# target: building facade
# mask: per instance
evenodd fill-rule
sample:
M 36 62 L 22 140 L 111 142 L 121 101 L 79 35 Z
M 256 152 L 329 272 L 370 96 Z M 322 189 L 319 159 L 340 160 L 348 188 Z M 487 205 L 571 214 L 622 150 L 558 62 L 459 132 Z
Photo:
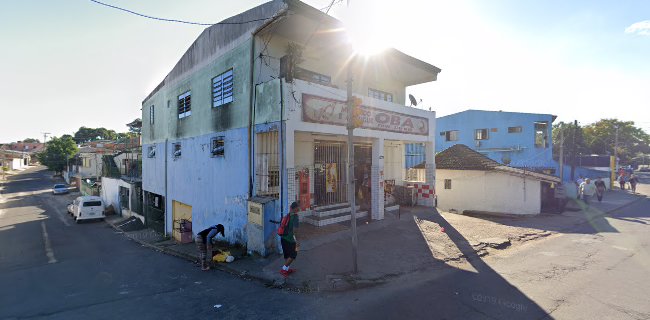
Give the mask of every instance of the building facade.
M 436 152 L 440 152 L 456 144 L 463 144 L 500 163 L 513 167 L 548 173 L 553 173 L 556 167 L 552 158 L 552 126 L 555 116 L 548 114 L 540 114 L 496 111 L 468 110 L 442 117 L 437 119 Z
M 216 24 L 206 29 L 157 88 L 142 103 L 144 215 L 163 219 L 165 232 L 180 240 L 180 226 L 183 221 L 191 221 L 194 234 L 209 225 L 220 223 L 226 225 L 226 239 L 233 243 L 247 243 L 248 200 L 255 197 L 273 198 L 277 220 L 293 201 L 300 201 L 303 220 L 317 225 L 325 219 L 319 213 L 348 203 L 345 179 L 347 165 L 346 124 L 346 69 L 352 50 L 341 32 L 318 32 L 326 30 L 341 30 L 341 23 L 316 9 L 297 1 L 271 1 L 223 22 L 255 21 L 241 24 Z M 374 219 L 383 219 L 384 192 L 386 183 L 401 184 L 404 179 L 404 144 L 423 143 L 430 161 L 426 183 L 433 184 L 435 113 L 405 106 L 405 87 L 435 80 L 440 69 L 392 49 L 375 57 L 355 63 L 351 70 L 355 76 L 351 92 L 361 100 L 360 128 L 355 130 L 355 176 L 360 187 L 355 192 Z M 345 220 L 345 214 L 330 211 L 335 218 Z

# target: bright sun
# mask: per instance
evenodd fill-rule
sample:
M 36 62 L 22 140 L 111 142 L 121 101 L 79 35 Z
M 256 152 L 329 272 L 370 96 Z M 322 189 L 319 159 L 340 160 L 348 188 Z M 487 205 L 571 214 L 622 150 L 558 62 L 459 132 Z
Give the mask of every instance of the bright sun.
M 392 46 L 394 33 L 389 26 L 387 13 L 382 6 L 360 6 L 356 7 L 353 5 L 344 14 L 343 19 L 349 40 L 357 54 L 366 55 L 370 55 L 378 53 Z

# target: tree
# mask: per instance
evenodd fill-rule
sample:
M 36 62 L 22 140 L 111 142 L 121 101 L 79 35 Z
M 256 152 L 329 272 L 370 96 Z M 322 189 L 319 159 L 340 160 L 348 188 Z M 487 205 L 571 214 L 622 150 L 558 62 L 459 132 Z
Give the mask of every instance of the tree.
M 74 133 L 74 140 L 78 143 L 103 139 L 108 140 L 114 140 L 117 138 L 117 134 L 114 130 L 110 130 L 102 127 L 100 128 L 90 128 L 83 126 L 78 129 L 78 131 Z
M 564 138 L 564 152 L 565 158 L 564 160 L 566 164 L 571 164 L 573 154 L 577 155 L 590 153 L 584 139 L 583 128 L 573 123 L 568 123 L 560 122 L 553 125 L 552 137 L 553 143 L 553 156 L 555 160 L 559 160 L 560 148 L 561 144 L 560 137 L 562 131 Z
M 141 133 L 142 125 L 142 120 L 139 118 L 137 118 L 131 122 L 127 124 L 126 124 L 129 129 L 129 132 L 138 135 Z
M 66 166 L 69 159 L 76 154 L 78 150 L 75 142 L 71 137 L 59 138 L 54 137 L 46 143 L 46 149 L 37 155 L 39 161 L 44 165 L 48 167 L 48 169 L 57 173 L 62 172 Z
M 22 142 L 27 143 L 40 143 L 40 141 L 41 140 L 32 138 L 29 138 L 22 140 Z
M 617 119 L 603 119 L 595 123 L 585 126 L 584 131 L 585 141 L 587 146 L 591 153 L 598 154 L 613 154 L 615 147 L 616 133 L 618 127 L 618 143 L 617 154 L 622 163 L 629 164 L 632 159 L 642 154 L 650 153 L 650 136 L 640 128 L 634 126 L 634 121 L 621 121 Z

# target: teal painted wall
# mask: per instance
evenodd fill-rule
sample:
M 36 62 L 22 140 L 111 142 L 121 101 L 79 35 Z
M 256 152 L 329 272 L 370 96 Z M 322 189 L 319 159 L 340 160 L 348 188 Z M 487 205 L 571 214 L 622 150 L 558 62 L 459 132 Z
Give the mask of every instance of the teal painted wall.
M 167 83 L 151 97 L 143 102 L 142 114 L 143 124 L 143 143 L 147 144 L 164 141 L 166 139 L 173 140 L 202 135 L 213 132 L 219 132 L 248 126 L 250 99 L 250 55 L 252 41 L 249 39 L 206 64 L 191 71 L 187 77 Z M 233 69 L 234 79 L 234 101 L 230 103 L 216 107 L 212 107 L 212 78 L 232 68 Z M 177 104 L 178 96 L 188 91 L 191 90 L 191 115 L 182 119 L 178 118 Z M 150 108 L 153 104 L 154 108 L 154 123 L 150 124 Z

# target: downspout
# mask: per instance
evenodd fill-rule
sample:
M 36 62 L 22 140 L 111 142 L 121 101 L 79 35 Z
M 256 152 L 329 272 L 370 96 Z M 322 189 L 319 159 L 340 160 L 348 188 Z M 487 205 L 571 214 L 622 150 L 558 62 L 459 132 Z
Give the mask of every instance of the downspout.
M 164 226 L 165 224 L 164 231 L 164 235 L 167 236 L 167 215 L 169 214 L 167 206 L 168 198 L 168 138 L 166 138 L 165 141 L 165 154 L 164 152 L 165 162 L 164 176 L 165 182 L 164 181 L 165 203 L 165 212 L 164 219 L 165 219 Z
M 284 105 L 283 82 L 281 77 L 280 80 L 280 132 L 281 154 L 281 166 L 280 166 L 282 174 L 280 176 L 280 192 L 279 190 L 280 209 L 281 217 L 284 212 L 285 205 L 284 196 L 284 184 L 289 182 L 287 169 L 285 164 L 286 154 L 286 144 L 284 122 Z
M 287 13 L 288 9 L 286 8 L 277 13 L 277 14 L 259 27 L 253 31 L 251 39 L 252 41 L 250 55 L 250 70 L 249 74 L 250 80 L 250 86 L 251 90 L 249 94 L 249 99 L 250 103 L 249 110 L 249 134 L 248 138 L 249 158 L 249 196 L 253 196 L 253 192 L 254 152 L 254 135 L 255 119 L 256 87 L 254 76 L 255 58 L 255 43 L 257 34 L 283 16 Z
M 255 106 L 255 94 L 254 92 L 256 87 L 254 77 L 255 49 L 255 38 L 257 34 L 261 29 L 257 29 L 257 30 L 253 32 L 251 40 L 252 40 L 251 46 L 250 57 L 250 71 L 249 75 L 250 79 L 250 90 L 249 99 L 250 103 L 249 112 L 249 134 L 248 139 L 249 161 L 249 197 L 253 197 L 253 174 L 254 170 L 253 163 L 254 159 L 253 142 L 254 118 Z

